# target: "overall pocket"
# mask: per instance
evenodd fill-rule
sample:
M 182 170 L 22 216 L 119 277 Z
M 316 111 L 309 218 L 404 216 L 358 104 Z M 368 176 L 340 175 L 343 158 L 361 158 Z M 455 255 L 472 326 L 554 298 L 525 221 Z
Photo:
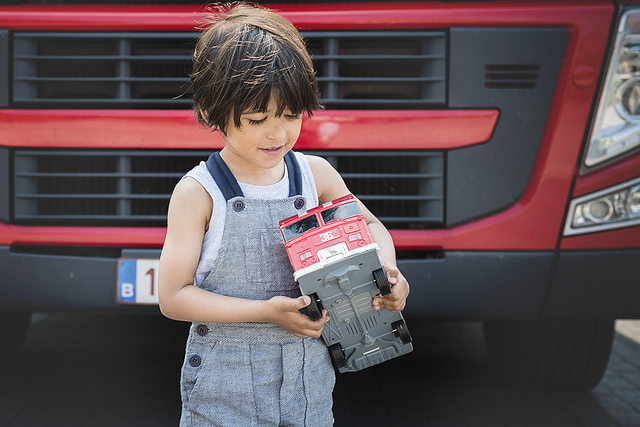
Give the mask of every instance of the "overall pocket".
M 286 295 L 294 297 L 299 295 L 299 290 L 293 278 L 293 272 L 279 229 L 262 229 L 260 236 L 260 241 L 250 243 L 257 253 L 247 253 L 253 260 L 247 263 L 247 268 L 251 270 L 246 273 L 251 279 L 262 283 L 263 288 L 267 295 L 272 294 Z

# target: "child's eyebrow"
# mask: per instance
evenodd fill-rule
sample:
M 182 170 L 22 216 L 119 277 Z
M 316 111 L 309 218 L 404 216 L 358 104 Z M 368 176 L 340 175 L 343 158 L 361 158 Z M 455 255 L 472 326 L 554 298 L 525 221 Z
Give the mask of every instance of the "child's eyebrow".
M 257 108 L 256 109 L 248 110 L 247 110 L 243 112 L 242 111 L 242 115 L 247 114 L 268 113 L 269 112 L 268 110 L 264 110 Z

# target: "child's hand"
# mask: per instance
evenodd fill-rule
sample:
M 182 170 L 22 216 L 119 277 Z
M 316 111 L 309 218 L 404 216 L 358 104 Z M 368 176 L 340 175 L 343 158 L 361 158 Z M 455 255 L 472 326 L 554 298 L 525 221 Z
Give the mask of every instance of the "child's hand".
M 311 301 L 309 296 L 301 296 L 297 298 L 291 298 L 283 296 L 276 296 L 267 301 L 273 309 L 273 319 L 269 322 L 275 324 L 281 328 L 299 337 L 309 336 L 315 338 L 319 338 L 321 334 L 322 329 L 328 318 L 326 309 L 322 313 L 323 317 L 317 320 L 312 320 L 307 316 L 299 312 L 299 310 L 309 305 Z
M 385 268 L 387 272 L 387 277 L 392 289 L 391 294 L 373 299 L 373 306 L 376 311 L 383 308 L 393 312 L 397 312 L 403 310 L 406 304 L 406 299 L 410 290 L 408 282 L 396 266 L 389 264 L 385 264 Z

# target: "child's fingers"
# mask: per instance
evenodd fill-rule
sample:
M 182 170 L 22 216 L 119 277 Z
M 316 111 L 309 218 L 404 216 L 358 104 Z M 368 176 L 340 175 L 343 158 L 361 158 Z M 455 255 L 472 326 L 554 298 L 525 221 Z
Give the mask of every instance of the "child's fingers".
M 397 283 L 398 281 L 398 277 L 400 274 L 400 270 L 395 267 L 386 267 L 387 274 L 387 278 L 390 284 L 393 285 Z
M 387 275 L 389 282 L 392 286 L 392 290 L 391 294 L 384 296 L 379 296 L 373 300 L 373 308 L 377 310 L 384 308 L 394 312 L 400 311 L 404 309 L 406 303 L 406 299 L 409 293 L 409 286 L 407 281 L 397 268 L 398 267 L 386 265 Z
M 298 297 L 296 301 L 297 301 L 299 305 L 296 309 L 300 309 L 308 306 L 311 302 L 311 298 L 308 296 L 301 296 L 299 297 Z

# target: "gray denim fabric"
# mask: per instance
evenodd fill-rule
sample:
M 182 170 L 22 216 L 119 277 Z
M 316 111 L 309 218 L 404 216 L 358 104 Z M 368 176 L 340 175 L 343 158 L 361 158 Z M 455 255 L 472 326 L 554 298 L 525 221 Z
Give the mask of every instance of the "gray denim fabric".
M 335 382 L 335 375 L 326 346 L 320 340 L 309 338 L 298 338 L 274 325 L 264 323 L 209 323 L 192 325 L 187 345 L 181 380 L 182 408 L 181 426 L 329 426 L 333 424 L 332 405 L 332 393 Z M 299 213 L 294 204 L 298 196 L 280 200 L 264 200 L 235 197 L 227 202 L 227 210 L 222 245 L 215 264 L 201 287 L 207 290 L 228 296 L 266 300 L 276 295 L 299 296 L 300 292 L 293 279 L 291 267 L 279 233 L 278 221 Z

